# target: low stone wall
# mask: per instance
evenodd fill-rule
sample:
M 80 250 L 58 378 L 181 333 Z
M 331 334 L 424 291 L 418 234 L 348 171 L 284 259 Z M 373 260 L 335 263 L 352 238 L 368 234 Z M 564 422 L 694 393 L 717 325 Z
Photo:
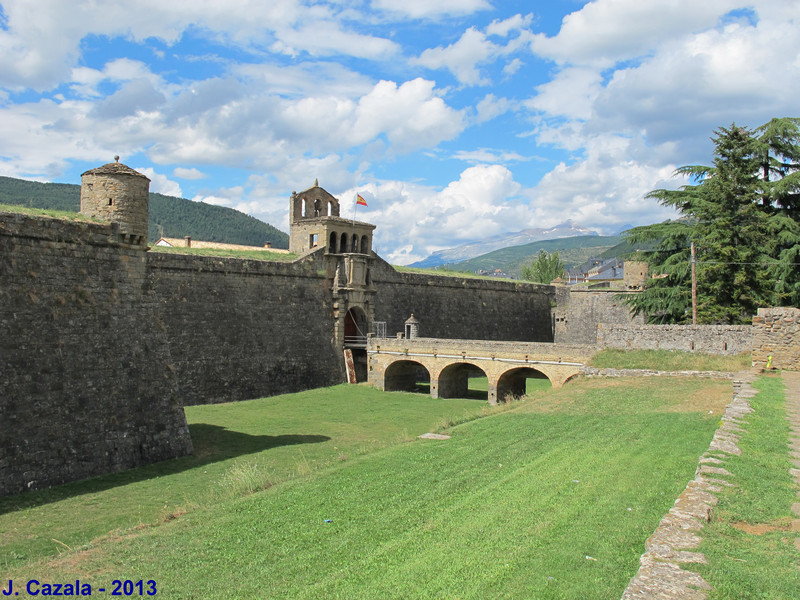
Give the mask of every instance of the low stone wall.
M 653 349 L 678 350 L 692 352 L 703 352 L 711 354 L 732 355 L 750 352 L 753 346 L 754 330 L 752 326 L 738 325 L 620 325 L 601 323 L 597 325 L 597 344 L 599 348 L 630 349 Z
M 628 369 L 598 368 L 585 366 L 581 368 L 581 372 L 584 376 L 591 377 L 687 377 L 705 378 L 726 379 L 733 379 L 736 375 L 730 372 L 686 370 L 678 371 L 662 371 L 646 369 Z
M 753 320 L 754 337 L 752 354 L 754 367 L 766 368 L 769 362 L 772 368 L 792 370 L 800 370 L 800 309 L 791 307 L 780 307 L 776 308 L 761 308 Z

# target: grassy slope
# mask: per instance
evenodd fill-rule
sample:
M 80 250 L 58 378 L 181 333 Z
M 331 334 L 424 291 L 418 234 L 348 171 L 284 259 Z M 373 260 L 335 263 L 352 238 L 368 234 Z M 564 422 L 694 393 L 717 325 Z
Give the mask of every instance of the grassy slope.
M 149 250 L 153 252 L 171 254 L 184 254 L 198 256 L 209 256 L 255 260 L 289 262 L 297 259 L 298 255 L 294 253 L 282 253 L 272 252 L 265 250 L 240 250 L 174 247 L 158 246 L 152 245 Z
M 607 237 L 603 236 L 575 236 L 575 237 L 535 242 L 518 246 L 514 246 L 501 249 L 464 261 L 447 265 L 447 268 L 474 272 L 480 269 L 487 270 L 501 269 L 510 274 L 519 277 L 523 265 L 534 260 L 539 251 L 558 252 L 561 259 L 568 268 L 581 264 L 591 257 L 599 255 L 620 242 L 622 238 L 618 236 Z
M 454 427 L 451 441 L 414 441 L 342 462 L 328 455 L 330 467 L 310 477 L 295 478 L 257 494 L 209 505 L 164 525 L 121 537 L 102 540 L 83 553 L 68 553 L 63 559 L 11 569 L 10 577 L 22 578 L 47 572 L 50 580 L 106 582 L 115 577 L 156 579 L 162 597 L 199 598 L 582 598 L 617 598 L 636 569 L 644 541 L 694 472 L 698 455 L 706 448 L 731 389 L 728 383 L 676 380 L 665 386 L 655 380 L 580 381 L 509 412 Z M 369 402 L 358 408 L 374 419 L 384 410 Z M 308 422 L 320 422 L 312 402 L 303 406 Z M 318 443 L 303 446 L 306 453 Z
M 195 449 L 194 455 L 137 469 L 0 500 L 0 566 L 3 570 L 32 559 L 55 554 L 64 548 L 53 539 L 75 549 L 110 531 L 157 522 L 173 514 L 206 507 L 236 494 L 239 484 L 233 480 L 248 469 L 261 472 L 261 482 L 277 483 L 386 446 L 399 443 L 436 428 L 439 423 L 463 419 L 465 414 L 476 415 L 486 408 L 483 402 L 465 399 L 432 400 L 419 394 L 383 393 L 367 386 L 340 386 L 238 403 L 187 407 L 186 412 Z
M 748 370 L 751 365 L 751 353 L 724 356 L 697 352 L 691 352 L 663 350 L 628 350 L 606 349 L 593 354 L 589 365 L 600 368 L 635 369 L 649 369 L 665 371 L 680 371 L 687 370 L 733 372 Z
M 736 486 L 721 492 L 712 520 L 703 530 L 700 550 L 707 557 L 708 565 L 698 565 L 697 569 L 713 587 L 708 600 L 738 600 L 744 598 L 787 600 L 800 598 L 800 553 L 793 544 L 798 532 L 792 528 L 792 504 L 798 501 L 798 490 L 790 475 L 791 464 L 788 454 L 789 425 L 786 417 L 782 379 L 776 377 L 764 377 L 756 384 L 760 392 L 750 403 L 754 411 L 746 419 L 747 423 L 739 444 L 743 454 L 727 458 L 725 468 L 734 474 Z

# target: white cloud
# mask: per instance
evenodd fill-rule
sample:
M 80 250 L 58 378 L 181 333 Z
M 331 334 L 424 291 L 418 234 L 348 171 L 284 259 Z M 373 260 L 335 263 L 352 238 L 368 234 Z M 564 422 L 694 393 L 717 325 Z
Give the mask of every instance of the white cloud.
M 511 76 L 518 72 L 524 63 L 518 58 L 513 58 L 509 63 L 505 65 L 503 69 L 503 73 L 507 76 Z
M 513 104 L 508 98 L 497 98 L 492 94 L 488 94 L 476 104 L 476 123 L 482 123 L 488 121 L 513 109 Z
M 599 71 L 586 68 L 569 68 L 560 72 L 550 81 L 537 87 L 537 95 L 529 100 L 525 104 L 529 109 L 542 112 L 552 116 L 561 116 L 572 119 L 587 119 L 591 117 L 595 100 L 602 90 L 602 77 Z
M 586 141 L 586 158 L 569 165 L 561 163 L 543 177 L 534 188 L 526 191 L 530 198 L 531 211 L 539 226 L 550 227 L 570 218 L 580 224 L 602 230 L 606 234 L 614 232 L 620 224 L 645 224 L 675 217 L 674 211 L 659 206 L 655 200 L 645 200 L 644 196 L 653 189 L 661 187 L 674 188 L 678 184 L 671 177 L 676 165 L 662 163 L 655 152 L 649 153 L 643 141 L 604 134 Z M 639 160 L 630 158 L 637 155 L 643 157 Z
M 435 251 L 502 232 L 521 229 L 520 223 L 525 221 L 525 209 L 519 206 L 517 197 L 522 189 L 507 168 L 499 165 L 479 165 L 465 169 L 457 180 L 452 182 L 443 189 L 397 181 L 375 183 L 348 190 L 341 196 L 342 200 L 353 197 L 357 191 L 365 192 L 375 199 L 364 212 L 363 218 L 377 225 L 375 241 L 377 250 L 389 261 L 398 264 L 407 264 L 423 258 Z
M 531 16 L 524 17 L 518 14 L 503 21 L 494 21 L 487 27 L 486 34 L 473 26 L 468 28 L 457 41 L 447 46 L 440 46 L 424 50 L 418 58 L 410 60 L 412 64 L 424 66 L 431 69 L 447 69 L 465 86 L 487 85 L 492 82 L 482 70 L 489 66 L 499 59 L 520 51 L 526 51 L 532 39 L 532 34 L 526 28 L 532 20 Z M 508 77 L 519 71 L 523 64 L 519 58 L 514 58 L 507 63 L 503 70 Z M 508 40 L 505 44 L 496 44 L 489 40 L 489 35 L 508 37 L 513 32 L 518 32 L 516 36 Z
M 665 41 L 713 27 L 723 15 L 743 4 L 735 0 L 707 0 L 700 2 L 688 0 L 593 0 L 580 9 L 564 17 L 559 33 L 553 37 L 548 37 L 544 34 L 536 34 L 531 42 L 535 54 L 563 63 L 601 67 L 611 66 L 619 61 L 637 58 L 647 54 Z
M 407 152 L 414 149 L 432 147 L 444 140 L 451 139 L 464 129 L 463 114 L 449 107 L 434 91 L 434 82 L 418 78 L 398 86 L 395 82 L 385 81 L 379 82 L 370 93 L 360 99 L 356 117 L 353 127 L 354 133 L 364 141 L 375 138 L 383 132 L 396 152 Z
M 415 62 L 431 69 L 438 69 L 445 68 L 451 71 L 462 84 L 469 85 L 485 85 L 489 83 L 488 79 L 482 76 L 477 65 L 485 61 L 496 51 L 497 47 L 487 39 L 485 34 L 471 27 L 461 37 L 458 41 L 446 47 L 438 47 L 425 50 Z
M 373 7 L 392 13 L 398 13 L 413 18 L 433 18 L 448 15 L 464 15 L 492 8 L 487 0 L 438 0 L 434 2 L 427 0 L 372 0 Z
M 502 163 L 507 164 L 511 162 L 524 162 L 532 159 L 523 156 L 515 152 L 507 152 L 486 148 L 470 151 L 459 151 L 454 154 L 452 158 L 472 163 Z
M 105 3 L 100 11 L 93 0 L 42 0 L 34 4 L 24 0 L 3 0 L 3 11 L 7 19 L 7 27 L 0 30 L 0 86 L 46 90 L 66 81 L 81 56 L 81 41 L 88 35 L 126 38 L 139 42 L 154 38 L 173 46 L 190 27 L 195 35 L 206 35 L 225 44 L 237 45 L 241 50 L 259 53 L 264 46 L 275 45 L 276 49 L 296 55 L 306 53 L 315 56 L 334 54 L 367 58 L 386 58 L 396 53 L 398 48 L 393 41 L 347 30 L 343 25 L 336 3 L 306 3 L 299 0 L 247 0 L 226 4 L 210 0 L 195 1 L 183 0 L 140 0 L 135 3 Z
M 487 28 L 486 33 L 489 35 L 495 35 L 505 37 L 509 35 L 511 31 L 525 29 L 529 27 L 533 20 L 533 15 L 529 14 L 524 16 L 520 14 L 517 14 L 505 20 L 494 20 Z
M 205 178 L 207 175 L 201 171 L 195 168 L 188 168 L 176 167 L 173 171 L 174 176 L 182 179 L 191 180 L 197 180 Z
M 150 179 L 150 192 L 182 198 L 183 194 L 180 185 L 176 182 L 171 180 L 165 175 L 155 172 L 154 169 L 147 167 L 139 167 L 134 169 L 146 176 Z
M 270 46 L 273 51 L 295 56 L 303 52 L 315 56 L 346 55 L 364 58 L 386 60 L 399 53 L 400 47 L 394 42 L 390 40 L 343 30 L 331 23 L 316 22 L 318 23 L 304 23 L 300 28 L 282 31 L 278 34 L 279 40 Z M 325 31 L 324 35 L 320 35 L 320 31 Z

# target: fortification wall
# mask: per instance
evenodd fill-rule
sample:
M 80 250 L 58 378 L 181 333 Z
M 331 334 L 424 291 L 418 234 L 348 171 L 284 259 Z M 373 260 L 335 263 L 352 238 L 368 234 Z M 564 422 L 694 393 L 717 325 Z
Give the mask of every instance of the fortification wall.
M 160 315 L 170 347 L 173 366 L 179 382 L 181 400 L 185 405 L 224 402 L 260 397 L 341 383 L 344 379 L 342 350 L 335 348 L 331 292 L 324 259 L 317 253 L 295 263 L 272 262 L 152 253 L 148 254 L 148 279 L 159 301 Z
M 554 327 L 556 343 L 575 344 L 598 344 L 598 323 L 606 323 L 623 327 L 634 326 L 644 326 L 644 316 L 632 316 L 629 308 L 619 296 L 622 291 L 576 289 L 565 286 L 556 286 L 556 306 L 554 310 Z
M 0 496 L 128 468 L 190 453 L 191 443 L 182 407 L 177 403 L 177 379 L 169 367 L 171 361 L 167 338 L 158 316 L 158 304 L 147 282 L 145 251 L 120 243 L 119 226 L 0 213 L 0 420 Z
M 754 367 L 766 368 L 770 355 L 772 359 L 769 366 L 773 368 L 792 370 L 800 370 L 800 309 L 792 307 L 780 307 L 776 308 L 760 308 L 753 320 L 753 327 L 754 331 L 752 357 Z
M 604 323 L 599 323 L 597 327 L 597 345 L 601 348 L 634 349 L 657 349 L 705 352 L 706 353 L 728 355 L 750 352 L 752 348 L 754 331 L 752 326 L 708 325 L 632 325 L 628 326 Z
M 528 283 L 453 277 L 403 272 L 399 272 L 377 257 L 370 277 L 378 290 L 375 296 L 375 321 L 386 321 L 388 337 L 404 330 L 404 323 L 412 313 L 420 322 L 420 334 L 424 337 L 493 340 L 553 342 L 552 322 L 550 312 L 554 297 L 553 287 Z

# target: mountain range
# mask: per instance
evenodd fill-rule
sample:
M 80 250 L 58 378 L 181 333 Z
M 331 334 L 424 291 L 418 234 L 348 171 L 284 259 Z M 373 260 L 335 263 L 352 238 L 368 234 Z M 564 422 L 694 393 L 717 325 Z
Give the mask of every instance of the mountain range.
M 453 248 L 437 251 L 426 258 L 408 266 L 427 268 L 462 262 L 506 247 L 520 246 L 540 241 L 581 236 L 599 236 L 598 232 L 586 228 L 568 220 L 551 228 L 533 228 L 511 233 L 499 234 L 483 240 L 466 243 Z

